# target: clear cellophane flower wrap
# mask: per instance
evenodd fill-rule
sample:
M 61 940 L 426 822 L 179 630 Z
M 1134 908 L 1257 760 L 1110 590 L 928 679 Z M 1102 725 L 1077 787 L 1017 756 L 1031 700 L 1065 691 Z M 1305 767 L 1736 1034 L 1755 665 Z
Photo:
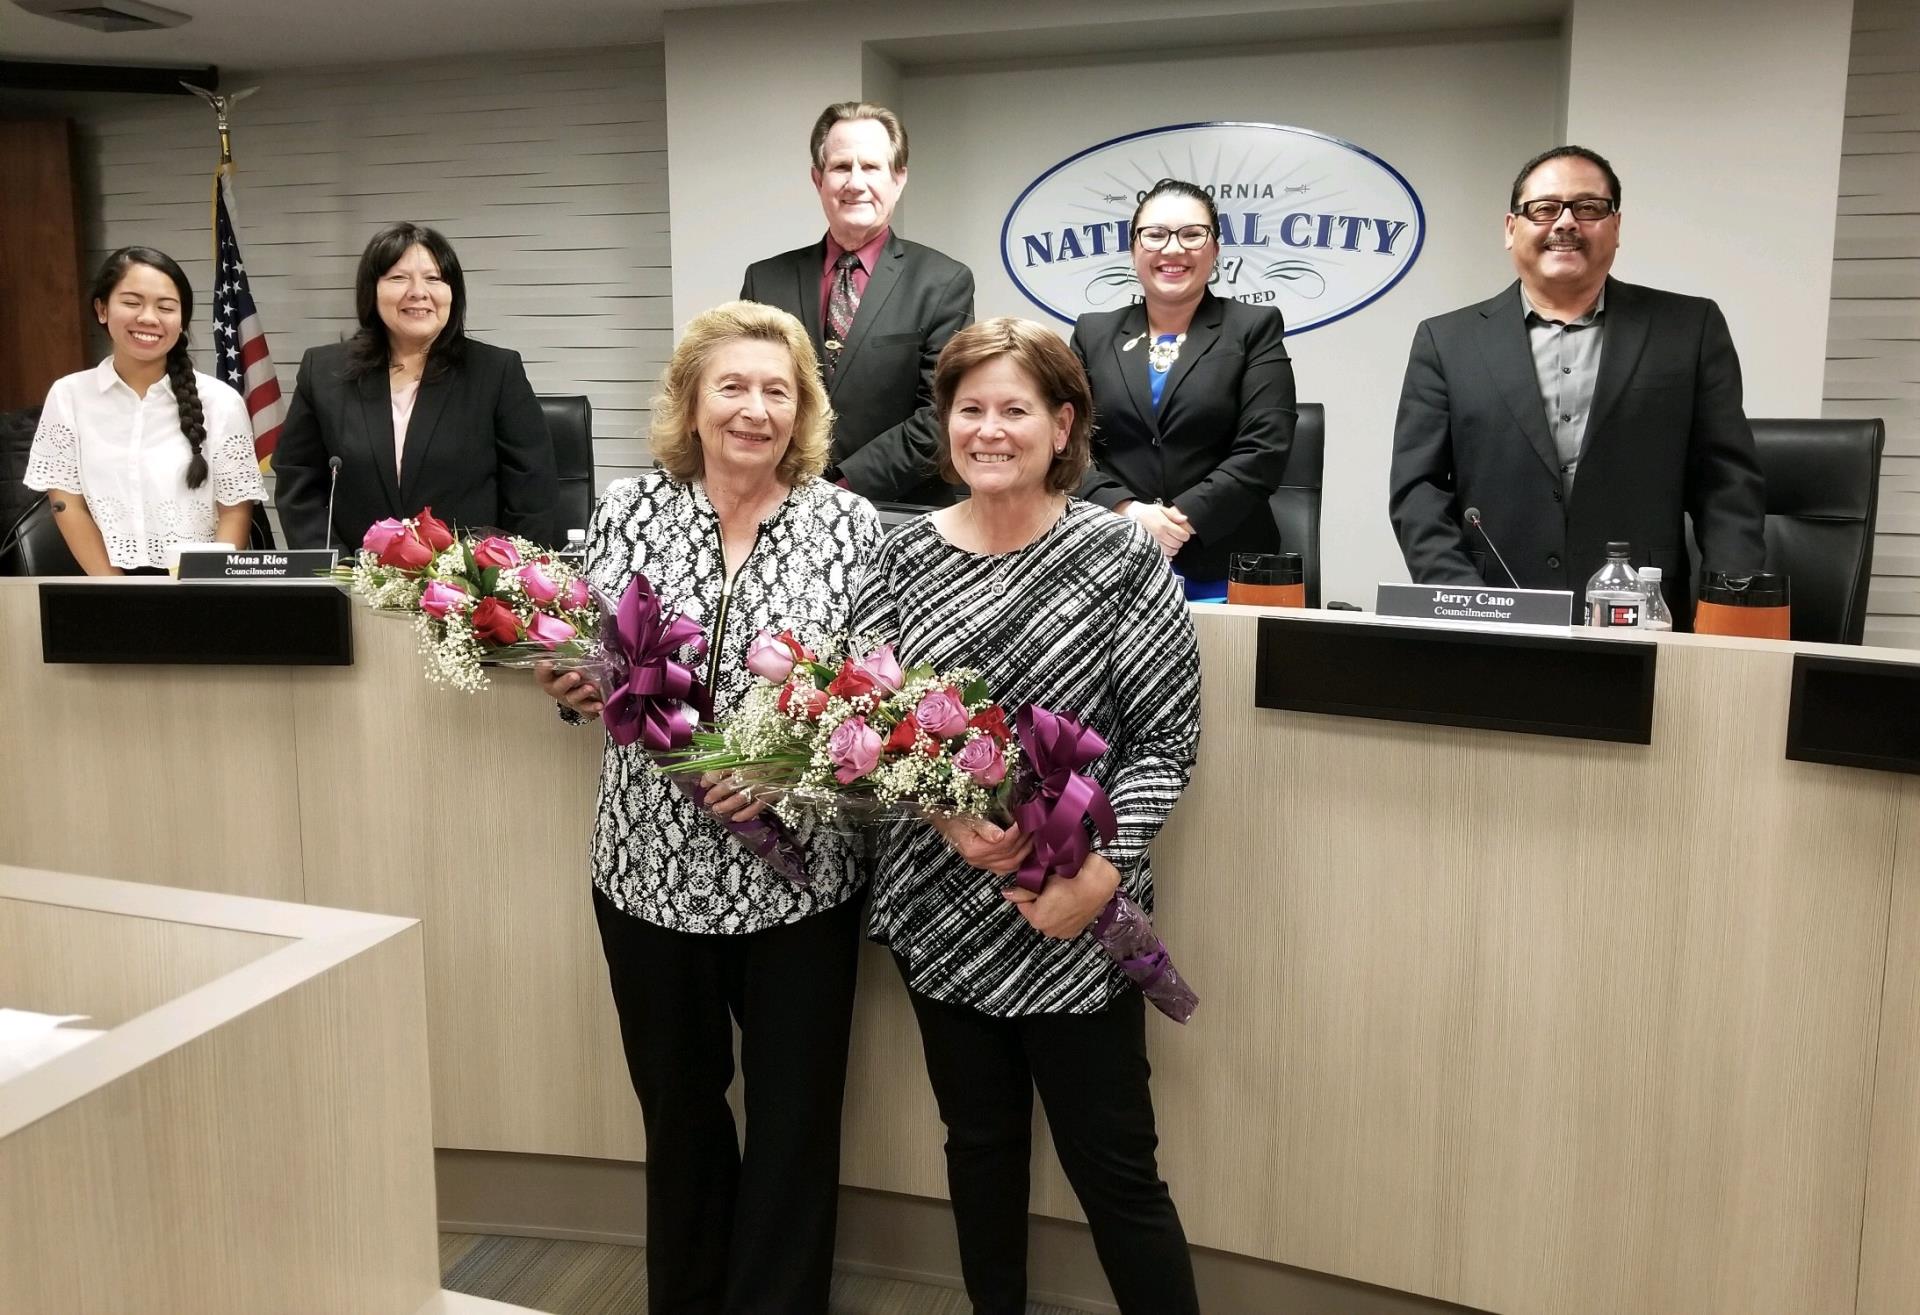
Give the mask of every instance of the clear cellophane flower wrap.
M 1074 879 L 1091 853 L 1090 827 L 1109 843 L 1117 833 L 1117 821 L 1104 788 L 1083 770 L 1107 750 L 1103 737 L 1072 718 L 1032 705 L 1020 711 L 1016 728 L 1029 768 L 1029 788 L 1012 811 L 1034 846 L 1013 881 L 1037 894 L 1049 879 Z M 1117 890 L 1087 930 L 1094 940 L 1155 1007 L 1177 1023 L 1187 1023 L 1198 1005 L 1197 995 L 1175 967 L 1148 914 L 1123 890 Z

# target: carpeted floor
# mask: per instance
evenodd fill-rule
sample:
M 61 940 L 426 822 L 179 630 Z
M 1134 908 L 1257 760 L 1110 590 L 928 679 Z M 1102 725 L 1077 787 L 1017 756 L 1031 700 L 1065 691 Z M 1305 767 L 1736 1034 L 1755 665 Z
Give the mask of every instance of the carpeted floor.
M 647 1315 L 644 1249 L 622 1246 L 460 1233 L 442 1233 L 440 1247 L 444 1286 L 454 1291 L 520 1305 L 555 1315 Z M 831 1299 L 831 1315 L 969 1315 L 971 1307 L 960 1291 L 902 1281 L 840 1273 L 835 1276 Z M 1065 1307 L 1030 1305 L 1028 1315 L 1076 1315 Z

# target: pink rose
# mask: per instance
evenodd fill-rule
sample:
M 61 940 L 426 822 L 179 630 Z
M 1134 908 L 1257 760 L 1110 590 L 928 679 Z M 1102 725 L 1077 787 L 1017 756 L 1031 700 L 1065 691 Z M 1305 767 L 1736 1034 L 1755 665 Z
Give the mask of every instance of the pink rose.
M 953 689 L 932 690 L 921 699 L 915 709 L 914 715 L 919 725 L 931 735 L 945 739 L 957 737 L 968 728 L 968 715 L 965 707 Z
M 584 578 L 576 577 L 567 586 L 563 595 L 563 606 L 568 610 L 576 611 L 586 607 L 590 599 L 589 586 Z
M 368 529 L 363 539 L 362 548 L 377 555 L 384 553 L 395 540 L 405 536 L 408 532 L 404 523 L 397 519 L 388 518 L 376 522 Z
M 997 740 L 992 735 L 981 735 L 965 745 L 956 756 L 955 761 L 957 766 L 985 786 L 997 786 L 1005 777 L 1007 768 Z
M 429 583 L 424 590 L 420 602 L 421 610 L 437 619 L 443 619 L 450 612 L 460 608 L 470 601 L 469 595 L 456 585 L 437 580 Z
M 891 643 L 882 645 L 863 657 L 852 661 L 853 669 L 866 675 L 874 684 L 890 693 L 899 691 L 903 682 L 902 670 L 893 650 Z
M 524 589 L 533 600 L 541 604 L 550 604 L 559 596 L 559 589 L 549 575 L 537 564 L 530 564 L 520 568 L 518 576 Z
M 782 684 L 791 674 L 795 664 L 795 655 L 787 644 L 763 628 L 751 641 L 745 660 L 747 669 L 771 684 Z
M 831 733 L 828 746 L 829 758 L 836 766 L 836 778 L 843 784 L 849 784 L 873 770 L 879 758 L 883 738 L 868 725 L 864 717 L 855 716 L 844 722 Z
M 511 542 L 501 536 L 490 536 L 474 544 L 473 553 L 475 561 L 482 568 L 496 567 L 505 568 L 517 566 L 520 562 L 519 554 Z
M 554 648 L 574 637 L 577 632 L 575 627 L 565 621 L 547 614 L 536 612 L 527 625 L 527 633 L 529 638 L 549 649 Z

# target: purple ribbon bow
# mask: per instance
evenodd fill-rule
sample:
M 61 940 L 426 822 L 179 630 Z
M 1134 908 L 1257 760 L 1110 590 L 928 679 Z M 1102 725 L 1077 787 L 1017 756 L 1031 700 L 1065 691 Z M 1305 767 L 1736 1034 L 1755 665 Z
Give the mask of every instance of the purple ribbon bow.
M 1019 711 L 1015 727 L 1026 759 L 1035 777 L 1035 793 L 1013 810 L 1021 830 L 1033 838 L 1033 848 L 1014 878 L 1020 886 L 1037 893 L 1051 872 L 1068 878 L 1078 873 L 1092 848 L 1083 822 L 1090 818 L 1103 840 L 1111 841 L 1117 833 L 1117 819 L 1103 786 L 1080 770 L 1098 758 L 1108 747 L 1101 735 L 1072 718 L 1031 704 Z
M 685 748 L 698 724 L 705 693 L 691 669 L 673 656 L 690 644 L 696 659 L 707 650 L 703 627 L 679 612 L 668 618 L 656 593 L 644 574 L 634 574 L 600 639 L 609 668 L 603 715 L 610 739 L 623 748 L 641 740 L 648 750 L 663 751 Z

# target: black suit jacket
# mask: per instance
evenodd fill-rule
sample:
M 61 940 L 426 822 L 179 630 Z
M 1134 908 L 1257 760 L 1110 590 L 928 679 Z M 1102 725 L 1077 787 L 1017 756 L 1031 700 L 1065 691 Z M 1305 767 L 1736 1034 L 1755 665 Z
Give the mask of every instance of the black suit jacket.
M 1087 369 L 1095 403 L 1094 465 L 1081 485 L 1080 496 L 1110 508 L 1136 498 L 1173 504 L 1188 516 L 1195 533 L 1173 562 L 1182 574 L 1197 580 L 1225 579 L 1233 552 L 1304 551 L 1304 545 L 1281 545 L 1268 500 L 1283 478 L 1297 419 L 1294 379 L 1279 309 L 1217 298 L 1209 291 L 1197 309 L 1156 411 L 1149 388 L 1145 305 L 1080 316 L 1071 343 Z
M 973 321 L 974 282 L 970 269 L 941 253 L 890 234 L 877 260 L 836 369 L 829 379 L 825 366 L 820 294 L 827 239 L 753 264 L 747 269 L 740 297 L 785 309 L 801 321 L 812 339 L 835 414 L 831 460 L 854 491 L 872 500 L 941 505 L 953 501 L 953 493 L 936 475 L 941 431 L 931 403 L 934 364 L 950 337 Z
M 1659 565 L 1677 625 L 1690 625 L 1692 600 L 1683 514 L 1691 517 L 1705 569 L 1745 572 L 1763 568 L 1763 479 L 1744 411 L 1739 364 L 1725 319 L 1713 301 L 1608 280 L 1605 335 L 1595 392 L 1572 490 L 1563 497 L 1558 453 L 1544 413 L 1517 283 L 1490 300 L 1426 321 L 1415 333 L 1396 425 L 1388 511 L 1415 582 L 1509 584 L 1482 534 L 1464 526 L 1464 509 L 1478 506 L 1486 529 L 1521 587 L 1580 591 L 1604 560 L 1607 540 L 1629 541 L 1635 565 Z
M 289 547 L 327 548 L 328 460 L 342 458 L 334 506 L 332 543 L 351 553 L 375 521 L 413 516 L 426 506 L 452 526 L 498 528 L 542 544 L 553 544 L 558 488 L 553 449 L 542 412 L 517 353 L 467 339 L 462 363 L 440 378 L 423 380 L 408 427 L 403 470 L 396 476 L 390 392 L 384 370 L 347 378 L 348 343 L 311 348 L 302 359 L 293 398 L 273 459 L 277 505 Z

